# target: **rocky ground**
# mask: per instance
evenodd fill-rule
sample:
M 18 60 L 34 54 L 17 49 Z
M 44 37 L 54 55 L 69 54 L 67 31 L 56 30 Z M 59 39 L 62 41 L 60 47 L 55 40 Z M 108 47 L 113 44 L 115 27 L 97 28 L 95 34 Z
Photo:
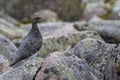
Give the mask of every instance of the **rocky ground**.
M 28 32 L 30 27 L 25 27 L 30 25 L 26 25 L 22 27 L 18 28 L 14 26 L 10 27 L 9 23 L 2 19 L 0 20 L 5 22 L 6 23 L 0 25 L 6 26 L 4 28 L 0 27 L 0 34 L 1 32 L 0 39 L 0 54 L 1 52 L 0 59 L 1 63 L 0 80 L 32 80 L 33 77 L 34 79 L 35 80 L 65 80 L 63 79 L 72 80 L 119 80 L 120 67 L 119 66 L 120 50 L 119 45 L 115 43 L 111 44 L 104 41 L 104 40 L 99 33 L 100 32 L 89 30 L 81 31 L 75 30 L 77 29 L 73 26 L 76 25 L 76 21 L 75 23 L 61 22 L 48 22 L 39 24 L 39 29 L 41 32 L 43 36 L 44 40 L 43 45 L 41 49 L 38 53 L 38 55 L 33 55 L 33 56 L 18 63 L 15 66 L 11 67 L 9 66 L 10 62 L 10 58 L 13 57 L 22 39 Z M 111 22 L 106 24 L 108 25 L 102 25 L 100 26 L 107 27 L 108 27 Z M 20 32 L 19 33 L 21 37 L 17 37 L 15 36 L 20 36 L 14 33 Z M 5 31 L 6 29 L 11 30 L 10 33 L 8 32 L 10 31 Z M 83 24 L 83 22 L 79 22 L 79 24 Z M 15 35 L 11 35 L 9 33 L 14 34 Z M 25 32 L 24 33 L 24 34 L 21 33 Z M 8 34 L 7 36 L 5 35 Z
M 67 22 L 63 21 L 57 17 L 56 13 L 55 13 L 50 10 L 44 10 L 36 12 L 30 16 L 32 17 L 41 16 L 48 20 L 47 21 L 42 23 L 38 23 L 38 27 L 42 34 L 43 38 L 43 44 L 41 49 L 34 55 L 30 57 L 19 62 L 13 66 L 9 66 L 11 62 L 11 58 L 15 56 L 14 55 L 18 49 L 19 46 L 22 40 L 28 33 L 31 28 L 31 23 L 27 24 L 23 24 L 15 19 L 11 17 L 6 14 L 0 13 L 0 80 L 120 80 L 120 44 L 119 46 L 120 40 L 120 22 L 118 12 L 119 14 L 119 9 L 117 8 L 120 8 L 118 4 L 120 1 L 118 0 L 114 3 L 114 6 L 110 6 L 110 4 L 105 5 L 102 0 L 82 0 L 85 1 L 83 2 L 88 4 L 84 12 L 84 16 L 83 21 L 79 20 L 80 21 Z M 105 16 L 108 12 L 107 13 L 108 8 L 111 9 L 111 14 L 109 14 L 109 18 L 107 15 L 107 20 L 103 20 L 103 17 L 106 18 Z M 107 10 L 102 6 L 106 6 Z M 17 5 L 17 2 L 13 3 Z M 47 13 L 52 13 L 48 15 Z M 96 3 L 97 3 L 99 4 L 97 6 Z M 20 2 L 19 0 L 17 1 Z M 100 1 L 99 3 L 97 2 Z M 93 6 L 94 3 L 95 5 Z

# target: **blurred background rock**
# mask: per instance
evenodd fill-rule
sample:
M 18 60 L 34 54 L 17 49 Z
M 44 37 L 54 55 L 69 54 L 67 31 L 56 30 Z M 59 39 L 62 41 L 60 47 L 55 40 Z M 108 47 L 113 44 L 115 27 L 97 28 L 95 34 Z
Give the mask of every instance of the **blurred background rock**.
M 26 18 L 32 17 L 30 16 L 37 12 L 38 14 L 43 16 L 44 18 L 46 15 L 44 10 L 49 10 L 51 11 L 47 12 L 49 16 L 48 17 L 52 15 L 53 17 L 51 18 L 55 18 L 55 19 L 51 19 L 55 21 L 57 17 L 61 20 L 68 21 L 72 21 L 84 19 L 90 19 L 93 15 L 97 15 L 103 18 L 108 18 L 111 13 L 111 11 L 113 11 L 112 14 L 115 14 L 113 13 L 118 12 L 116 14 L 120 11 L 117 8 L 117 11 L 116 11 L 116 7 L 120 7 L 116 3 L 120 1 L 118 0 L 119 1 L 113 0 L 33 0 L 35 1 L 31 0 L 0 0 L 0 12 L 4 14 L 6 14 L 18 20 L 23 21 L 21 20 L 26 20 Z M 113 8 L 114 2 L 116 5 L 114 6 L 115 8 L 115 9 Z M 0 14 L 0 16 L 1 15 L 3 14 Z M 14 21 L 16 20 L 11 20 Z
M 46 9 L 49 9 L 56 12 L 59 16 L 61 19 L 66 20 L 76 19 L 76 17 L 80 16 L 82 13 L 84 9 L 84 3 L 83 5 L 82 0 L 74 0 L 76 1 L 70 0 L 64 0 L 66 1 L 62 0 L 33 0 L 35 1 L 31 0 L 1 0 L 0 3 L 0 10 L 19 20 L 21 20 L 26 17 L 28 17 L 35 12 L 38 11 Z

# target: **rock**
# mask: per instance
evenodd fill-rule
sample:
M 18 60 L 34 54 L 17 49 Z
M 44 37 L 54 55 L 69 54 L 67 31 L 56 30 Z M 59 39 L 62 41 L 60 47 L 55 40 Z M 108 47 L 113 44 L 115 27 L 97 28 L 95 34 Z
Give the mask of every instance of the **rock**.
M 34 59 L 29 59 L 24 62 L 25 61 L 20 62 L 22 63 L 18 65 L 20 66 L 15 67 L 17 68 L 11 69 L 8 71 L 7 71 L 4 73 L 0 75 L 0 80 L 32 80 L 33 76 L 34 76 L 41 63 L 41 60 L 43 59 L 36 58 Z
M 67 49 L 67 48 L 71 46 L 71 47 L 75 45 L 75 44 L 81 40 L 86 38 L 90 38 L 101 39 L 102 40 L 100 36 L 98 35 L 99 34 L 93 31 L 82 31 L 80 32 L 70 33 L 70 32 L 66 34 L 64 34 L 64 33 L 59 36 L 53 36 L 55 35 L 46 38 L 44 39 L 42 48 L 41 49 L 39 52 L 39 55 L 42 57 L 44 57 L 48 54 L 55 51 L 63 51 Z
M 115 64 L 115 60 L 117 56 L 120 52 L 120 48 L 119 50 L 115 44 L 108 44 L 100 40 L 92 39 L 93 38 L 88 38 L 86 39 L 85 39 L 81 41 L 72 48 L 67 51 L 72 54 L 73 54 L 78 57 L 81 58 L 85 58 L 88 64 L 93 66 L 93 67 L 99 71 L 104 75 L 104 79 L 107 80 L 117 80 L 117 76 L 115 68 L 116 67 Z
M 116 0 L 116 1 L 112 9 L 109 19 L 114 20 L 120 20 L 120 7 L 119 3 L 120 5 L 120 0 Z
M 103 80 L 103 76 L 100 72 L 96 70 L 92 67 L 87 64 L 85 60 L 86 59 L 79 58 L 71 54 L 63 52 L 56 52 L 52 53 L 49 55 L 47 57 L 43 62 L 36 74 L 33 80 Z M 90 77 L 85 77 L 88 76 Z
M 30 78 L 27 77 L 31 77 L 30 76 L 30 74 L 28 72 L 30 71 L 27 71 L 31 69 L 26 69 L 25 67 L 21 66 L 19 67 L 18 67 L 12 70 L 8 71 L 5 73 L 1 75 L 0 76 L 0 80 L 25 80 L 23 79 L 29 80 L 33 80 Z M 27 79 L 25 78 L 29 78 Z M 9 76 L 10 76 L 10 77 L 9 78 Z
M 91 17 L 96 16 L 102 16 L 106 14 L 107 14 L 107 10 L 104 9 L 105 4 L 102 2 L 91 2 L 93 3 L 88 3 L 85 10 L 84 11 L 83 16 L 84 14 L 84 19 L 87 20 L 91 19 Z
M 41 63 L 43 60 L 42 58 L 38 57 L 38 55 L 36 54 L 32 56 L 27 59 L 23 60 L 14 66 L 15 67 L 21 66 L 30 67 L 36 67 L 37 69 L 36 70 L 40 67 Z M 35 70 L 34 72 L 36 72 Z
M 40 17 L 41 17 L 47 21 L 52 21 L 50 22 L 54 21 L 53 22 L 58 20 L 58 17 L 56 13 L 50 10 L 41 10 L 37 12 L 35 12 L 32 16 L 31 14 L 31 18 Z
M 103 19 L 97 16 L 93 16 L 89 21 L 90 22 L 101 21 L 103 21 Z
M 22 38 L 25 34 L 26 36 L 26 33 L 23 29 L 17 28 L 12 24 L 8 22 L 3 19 L 0 19 L 0 33 L 2 34 L 11 40 L 18 38 Z
M 0 18 L 4 19 L 5 20 L 10 23 L 14 24 L 18 23 L 17 20 L 8 15 L 1 11 L 0 14 Z
M 8 59 L 5 58 L 7 57 L 4 57 L 1 53 L 0 56 L 0 75 L 5 72 L 9 70 L 10 69 L 12 68 L 10 68 L 8 63 L 9 63 Z M 1 79 L 0 78 L 0 80 L 1 80 Z
M 9 63 L 7 63 L 7 65 L 11 62 L 11 58 L 15 56 L 12 55 L 14 55 L 17 49 L 14 44 L 13 45 L 11 41 L 10 43 L 10 40 L 5 37 L 4 36 L 0 34 L 0 54 L 4 56 L 4 57 L 8 59 Z
M 119 25 L 120 21 L 118 20 L 113 20 L 115 21 L 109 20 L 105 20 L 107 21 L 104 20 L 102 21 L 97 21 L 83 22 L 77 22 L 74 24 L 74 28 L 75 28 L 80 31 L 83 30 L 90 30 L 97 31 L 106 42 L 111 43 L 120 43 L 120 23 Z

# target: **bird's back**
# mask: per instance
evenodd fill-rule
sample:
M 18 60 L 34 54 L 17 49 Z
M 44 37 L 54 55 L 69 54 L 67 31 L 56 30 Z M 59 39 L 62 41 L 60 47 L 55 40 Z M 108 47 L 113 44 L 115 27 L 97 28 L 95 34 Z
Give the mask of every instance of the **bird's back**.
M 22 59 L 25 58 L 23 59 L 27 58 L 33 54 L 34 54 L 41 48 L 42 44 L 42 36 L 40 34 L 40 33 L 36 35 L 32 34 L 28 34 L 23 40 L 21 44 L 18 49 L 17 54 L 21 59 Z M 20 56 L 21 56 L 22 57 L 20 57 Z

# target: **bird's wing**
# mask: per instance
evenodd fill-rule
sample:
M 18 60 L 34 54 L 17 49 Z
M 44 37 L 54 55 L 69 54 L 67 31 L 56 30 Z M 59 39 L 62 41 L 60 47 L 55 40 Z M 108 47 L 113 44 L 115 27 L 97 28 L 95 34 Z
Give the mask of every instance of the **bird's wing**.
M 29 49 L 33 46 L 36 41 L 36 39 L 32 37 L 28 36 L 29 37 L 25 37 L 22 41 L 18 49 L 21 48 L 29 48 Z

